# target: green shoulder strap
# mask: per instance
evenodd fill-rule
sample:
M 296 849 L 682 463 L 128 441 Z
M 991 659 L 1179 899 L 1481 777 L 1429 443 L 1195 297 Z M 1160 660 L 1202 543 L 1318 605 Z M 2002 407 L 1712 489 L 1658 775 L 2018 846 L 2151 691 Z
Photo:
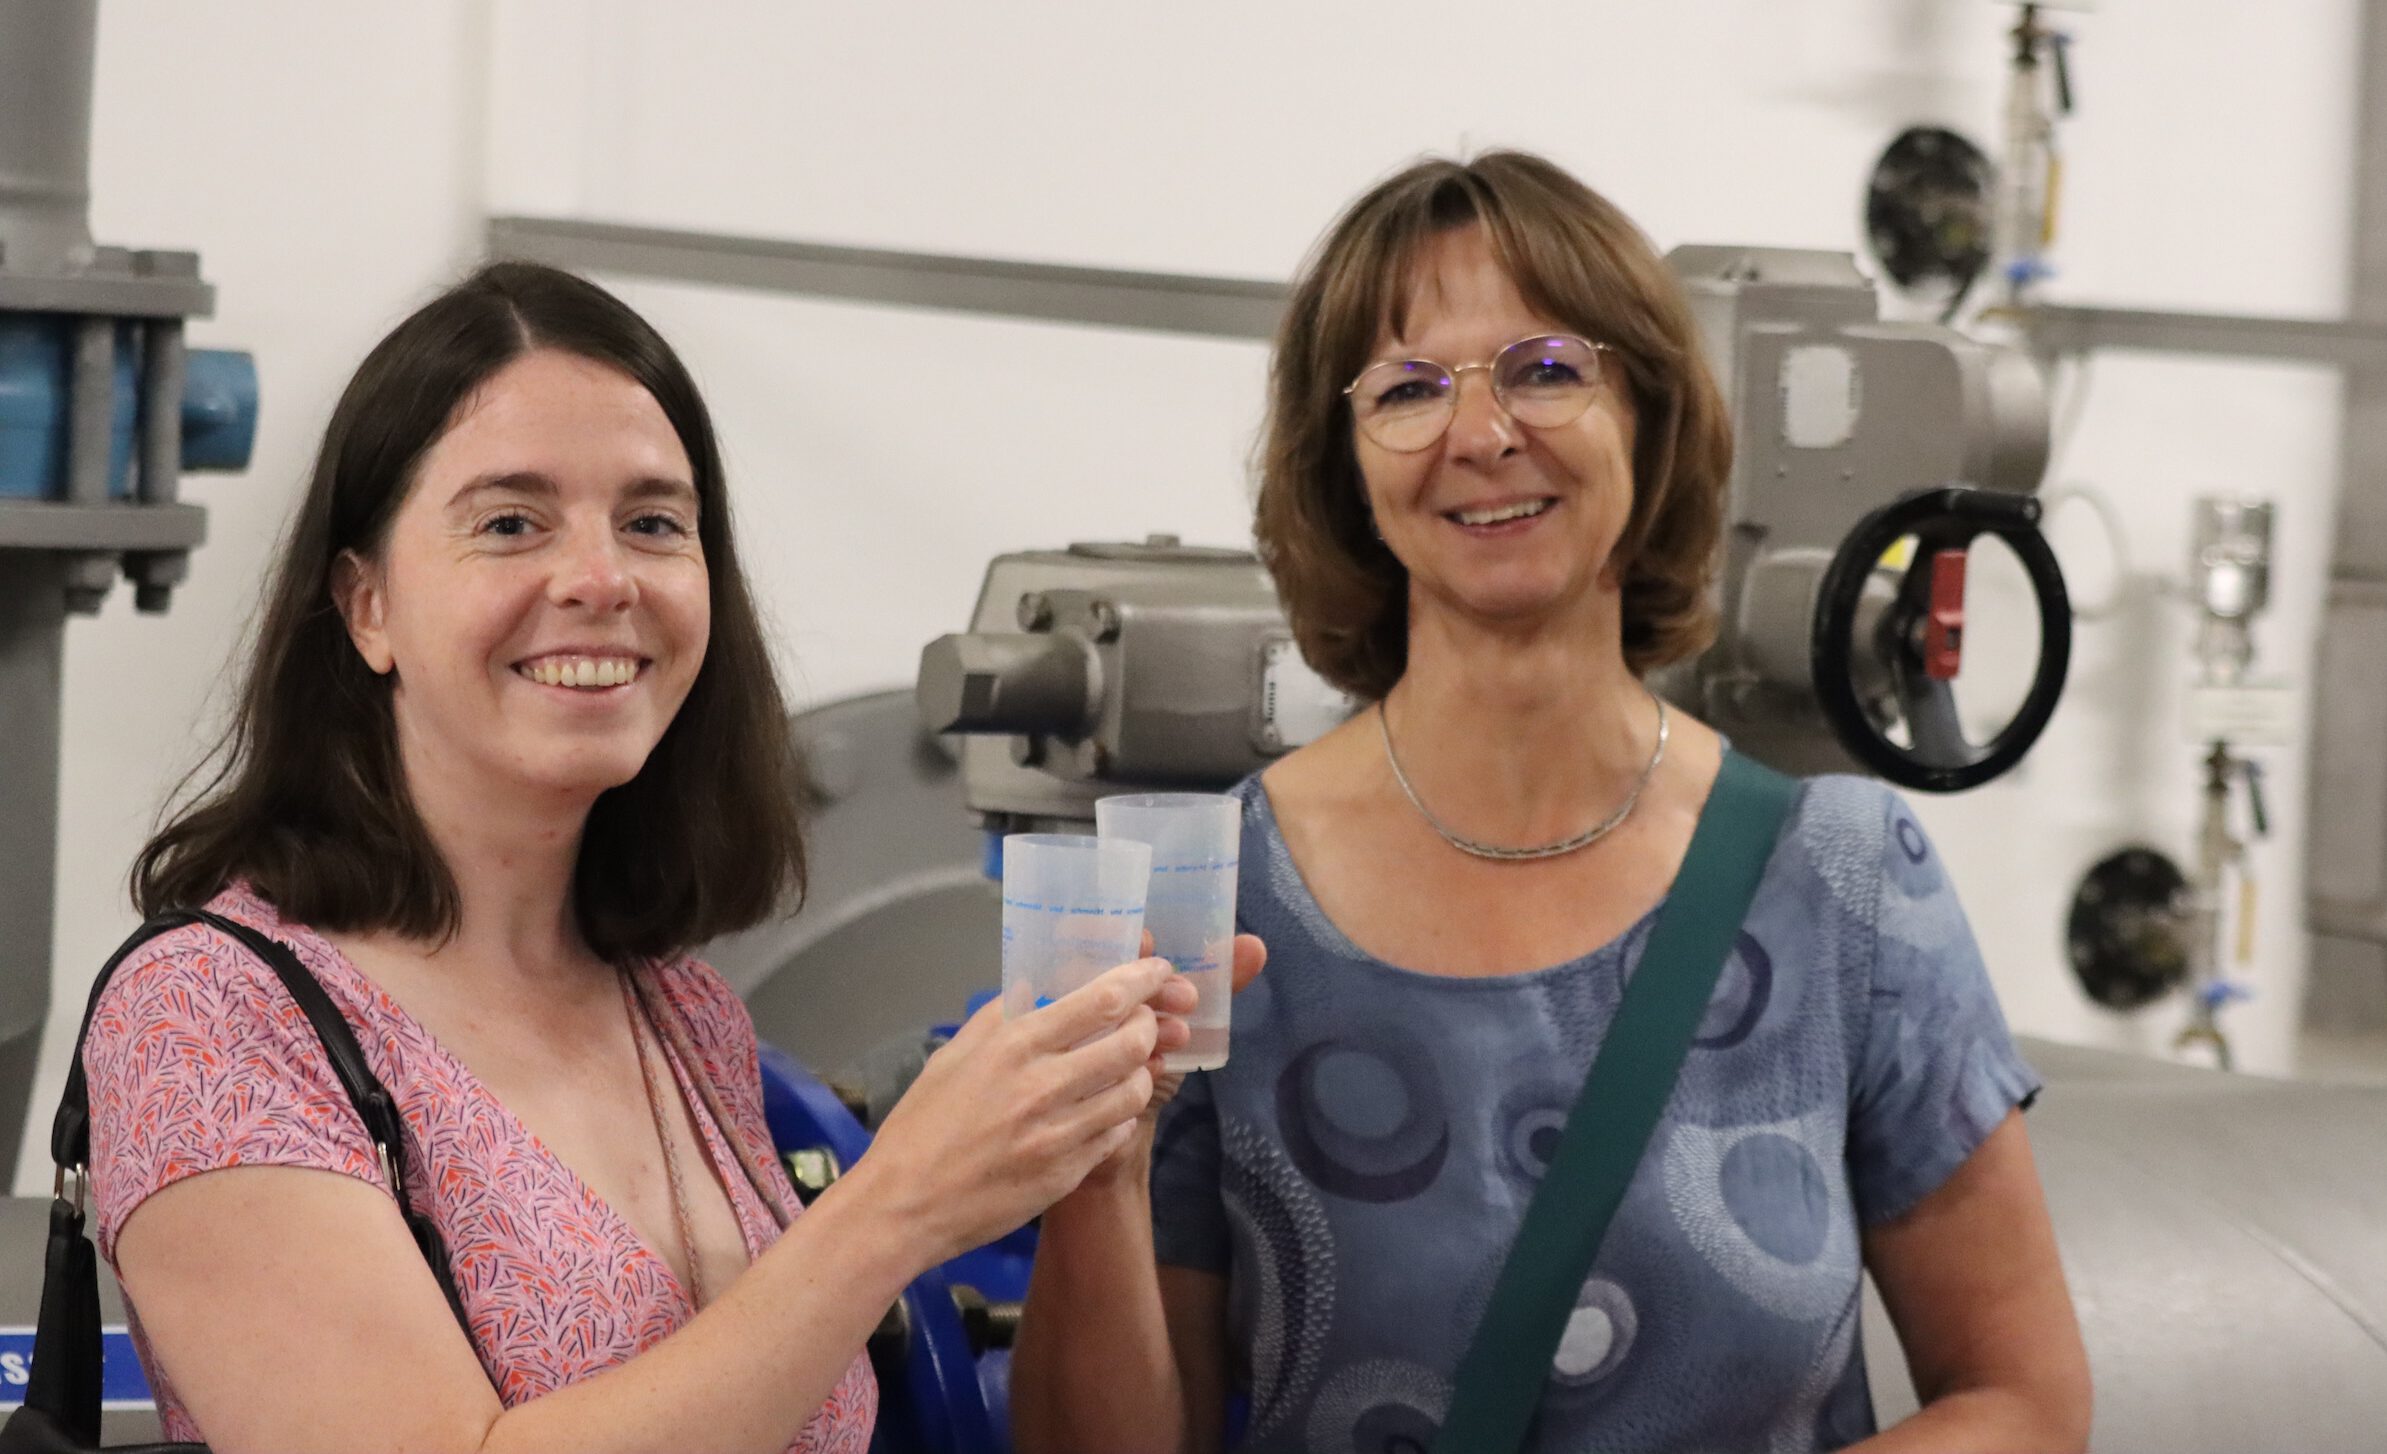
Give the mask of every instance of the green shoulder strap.
M 1522 1446 L 1574 1303 L 1663 1111 L 1798 789 L 1796 781 L 1728 750 L 1685 857 L 1501 1273 L 1482 1321 L 1457 1371 L 1451 1405 L 1434 1444 L 1435 1454 L 1508 1454 Z

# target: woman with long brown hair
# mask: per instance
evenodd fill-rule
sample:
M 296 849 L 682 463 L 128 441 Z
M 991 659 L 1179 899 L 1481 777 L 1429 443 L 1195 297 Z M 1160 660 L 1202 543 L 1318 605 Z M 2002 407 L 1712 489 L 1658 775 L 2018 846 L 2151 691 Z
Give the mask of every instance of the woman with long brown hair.
M 861 1348 L 905 1282 L 925 1267 L 1018 1226 L 1127 1141 L 1152 1088 L 1153 1056 L 1185 1034 L 1153 1008 L 1191 1000 L 1157 959 L 1122 966 L 1034 1018 L 976 1017 L 931 1061 L 864 1159 L 800 1215 L 763 1123 L 754 1031 L 735 995 L 689 950 L 783 909 L 804 885 L 797 771 L 782 703 L 732 535 L 720 451 L 688 371 L 651 327 L 603 289 L 547 267 L 489 266 L 405 319 L 365 360 L 334 411 L 309 489 L 282 550 L 217 777 L 150 842 L 133 880 L 144 913 L 204 907 L 280 942 L 326 992 L 399 1105 L 412 1208 L 400 1208 L 364 1126 L 291 994 L 239 939 L 202 922 L 171 930 L 131 951 L 94 1007 L 86 1051 L 100 1244 L 119 1272 L 168 1435 L 235 1449 L 863 1450 L 876 1394 Z M 411 1209 L 441 1233 L 450 1265 L 432 1269 L 401 1214 Z

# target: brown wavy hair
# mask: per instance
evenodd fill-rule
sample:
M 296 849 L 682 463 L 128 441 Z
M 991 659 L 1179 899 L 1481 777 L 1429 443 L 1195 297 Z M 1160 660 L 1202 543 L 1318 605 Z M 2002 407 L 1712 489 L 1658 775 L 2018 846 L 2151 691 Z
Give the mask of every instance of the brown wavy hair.
M 1258 450 L 1260 482 L 1255 534 L 1306 660 L 1328 680 L 1368 701 L 1382 698 L 1406 669 L 1409 597 L 1407 572 L 1374 532 L 1353 441 L 1353 418 L 1342 388 L 1365 366 L 1380 334 L 1405 332 L 1410 285 L 1440 235 L 1476 225 L 1526 303 L 1550 321 L 1611 346 L 1623 364 L 1638 421 L 1633 502 L 1613 559 L 1621 581 L 1623 657 L 1635 674 L 1698 654 L 1715 638 L 1714 575 L 1732 454 L 1730 425 L 1681 286 L 1644 236 L 1612 203 L 1546 159 L 1518 151 L 1493 151 L 1466 162 L 1433 157 L 1405 168 L 1361 196 L 1326 232 L 1293 287 L 1271 360 L 1268 415 Z
M 347 549 L 377 560 L 424 456 L 478 389 L 508 363 L 538 349 L 558 349 L 619 370 L 652 394 L 687 453 L 699 502 L 698 534 L 709 576 L 711 639 L 686 700 L 635 778 L 600 795 L 587 820 L 573 884 L 579 928 L 594 951 L 614 962 L 673 954 L 763 920 L 802 896 L 807 874 L 799 808 L 801 773 L 762 627 L 734 547 L 723 467 L 710 416 L 683 362 L 648 323 L 606 290 L 543 264 L 489 264 L 403 320 L 361 363 L 330 418 L 305 497 L 282 542 L 231 723 L 132 868 L 132 897 L 143 915 L 202 904 L 237 878 L 247 880 L 289 918 L 334 931 L 382 931 L 438 942 L 457 932 L 461 906 L 454 878 L 415 810 L 399 757 L 388 679 L 371 672 L 354 648 L 332 597 L 334 564 Z

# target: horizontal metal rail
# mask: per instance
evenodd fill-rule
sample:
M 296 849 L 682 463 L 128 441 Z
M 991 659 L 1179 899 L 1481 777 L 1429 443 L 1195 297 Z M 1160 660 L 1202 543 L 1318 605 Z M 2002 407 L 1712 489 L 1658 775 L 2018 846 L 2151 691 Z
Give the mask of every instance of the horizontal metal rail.
M 500 216 L 489 220 L 486 236 L 490 256 L 528 258 L 585 271 L 839 300 L 1067 323 L 1264 340 L 1273 336 L 1288 290 L 1281 282 L 1069 266 L 764 239 L 544 217 Z M 2344 368 L 2387 367 L 2387 324 L 2038 304 L 2010 312 L 2040 348 L 2057 353 L 2128 350 L 2287 360 Z
M 501 216 L 490 219 L 485 237 L 490 256 L 532 259 L 584 271 L 849 301 L 1087 325 L 1261 340 L 1272 337 L 1288 291 L 1282 283 L 1020 262 L 760 239 L 552 218 Z
M 2092 307 L 2041 305 L 2022 308 L 2011 313 L 2038 347 L 2054 353 L 2126 350 L 2284 360 L 2350 369 L 2387 367 L 2387 324 Z

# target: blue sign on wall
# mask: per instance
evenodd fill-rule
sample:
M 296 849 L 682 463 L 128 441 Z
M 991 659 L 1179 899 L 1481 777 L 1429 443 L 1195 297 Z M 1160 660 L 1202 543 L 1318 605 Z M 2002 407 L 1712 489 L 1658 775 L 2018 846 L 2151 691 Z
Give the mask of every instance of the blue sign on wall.
M 102 1331 L 103 1376 L 102 1381 L 102 1407 L 106 1410 L 151 1410 L 155 1404 L 127 1328 L 111 1324 Z M 22 1405 L 33 1353 L 34 1329 L 27 1327 L 0 1327 L 0 1408 Z

